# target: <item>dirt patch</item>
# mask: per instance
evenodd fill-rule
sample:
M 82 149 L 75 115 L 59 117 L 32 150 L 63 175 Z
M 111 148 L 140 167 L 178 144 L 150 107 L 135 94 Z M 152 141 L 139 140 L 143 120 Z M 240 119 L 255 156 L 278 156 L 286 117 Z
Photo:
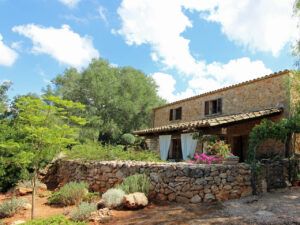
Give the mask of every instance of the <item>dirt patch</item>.
M 235 200 L 231 200 L 223 202 L 192 204 L 181 204 L 165 202 L 157 203 L 150 203 L 146 208 L 138 210 L 113 210 L 114 216 L 112 220 L 106 225 L 158 225 L 189 224 L 193 225 L 200 224 L 235 224 L 233 225 L 246 224 L 300 224 L 300 188 L 292 188 L 290 189 L 282 189 L 258 196 L 252 196 Z M 36 214 L 38 218 L 43 218 L 52 216 L 58 214 L 65 214 L 70 211 L 76 206 L 63 207 L 47 206 L 47 196 L 43 197 L 37 197 L 36 204 Z M 30 220 L 30 210 L 24 210 L 11 218 L 3 219 L 3 222 L 11 223 L 17 220 Z M 11 195 L 2 195 L 0 197 L 0 202 L 11 199 Z M 31 195 L 20 197 L 30 203 Z M 95 223 L 88 223 L 91 225 Z

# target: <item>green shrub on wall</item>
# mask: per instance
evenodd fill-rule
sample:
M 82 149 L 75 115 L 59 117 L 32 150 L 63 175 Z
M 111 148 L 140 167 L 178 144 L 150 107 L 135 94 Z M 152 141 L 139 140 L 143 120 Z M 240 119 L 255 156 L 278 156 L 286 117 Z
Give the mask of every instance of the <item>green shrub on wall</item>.
M 143 150 L 139 151 L 135 151 L 134 149 L 130 148 L 126 151 L 123 150 L 125 146 L 119 145 L 115 146 L 111 145 L 104 145 L 92 143 L 88 144 L 77 145 L 72 148 L 72 151 L 66 152 L 66 158 L 69 159 L 98 160 L 108 161 L 115 160 L 125 160 L 140 161 L 161 162 L 160 157 L 158 153 L 154 151 Z
M 123 184 L 118 185 L 116 188 L 123 190 L 126 194 L 128 194 L 136 192 L 141 192 L 148 196 L 152 185 L 149 179 L 146 175 L 147 174 L 135 174 L 124 179 L 122 183 Z

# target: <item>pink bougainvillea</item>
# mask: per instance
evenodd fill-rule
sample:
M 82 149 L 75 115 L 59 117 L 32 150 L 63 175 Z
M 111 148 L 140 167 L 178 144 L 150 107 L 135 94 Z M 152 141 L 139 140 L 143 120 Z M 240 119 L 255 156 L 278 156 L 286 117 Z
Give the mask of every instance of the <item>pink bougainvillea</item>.
M 191 161 L 187 162 L 190 164 L 213 164 L 222 163 L 223 160 L 220 154 L 213 155 L 209 155 L 196 153 L 195 152 L 194 159 L 195 160 Z

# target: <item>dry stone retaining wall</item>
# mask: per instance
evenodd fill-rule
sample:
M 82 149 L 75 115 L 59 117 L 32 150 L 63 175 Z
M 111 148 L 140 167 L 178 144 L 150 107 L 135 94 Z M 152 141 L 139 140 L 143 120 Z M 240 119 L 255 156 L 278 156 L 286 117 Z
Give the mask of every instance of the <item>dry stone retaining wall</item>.
M 61 186 L 70 181 L 86 181 L 90 184 L 90 188 L 94 191 L 99 191 L 102 193 L 122 182 L 124 178 L 134 174 L 143 173 L 147 174 L 150 179 L 153 186 L 150 196 L 152 199 L 173 201 L 187 203 L 211 202 L 217 200 L 219 201 L 247 196 L 252 194 L 251 181 L 251 173 L 250 168 L 247 164 L 225 165 L 221 164 L 211 165 L 193 165 L 185 163 L 158 163 L 122 161 L 98 162 L 90 162 L 84 163 L 73 159 L 68 161 L 60 161 L 51 167 L 43 181 L 50 186 Z

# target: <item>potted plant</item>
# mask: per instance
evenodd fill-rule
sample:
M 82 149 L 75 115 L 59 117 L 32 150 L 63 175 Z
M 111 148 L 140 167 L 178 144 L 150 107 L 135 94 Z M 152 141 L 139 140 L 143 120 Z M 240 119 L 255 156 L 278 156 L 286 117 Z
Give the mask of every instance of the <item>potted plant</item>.
M 237 164 L 239 161 L 239 157 L 234 155 L 233 155 L 231 152 L 229 156 L 225 158 L 224 163 L 225 164 L 229 165 L 230 164 Z
M 296 178 L 292 183 L 292 185 L 298 187 L 296 186 L 300 186 L 300 173 L 299 175 L 298 173 Z

